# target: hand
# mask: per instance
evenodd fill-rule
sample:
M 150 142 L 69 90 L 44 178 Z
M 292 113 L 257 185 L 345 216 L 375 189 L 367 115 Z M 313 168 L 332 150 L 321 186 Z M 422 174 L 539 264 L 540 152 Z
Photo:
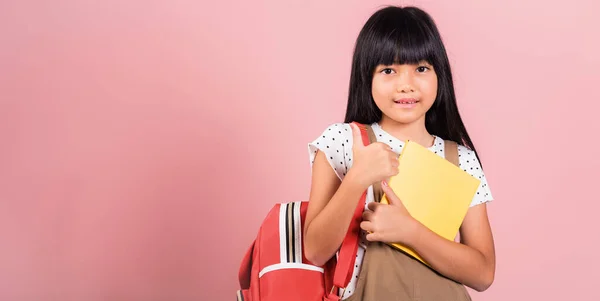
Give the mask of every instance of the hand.
M 374 202 L 368 204 L 368 209 L 363 214 L 363 220 L 360 225 L 360 228 L 368 232 L 366 239 L 370 241 L 379 241 L 389 243 L 401 243 L 410 246 L 418 235 L 417 230 L 418 230 L 419 222 L 413 218 L 399 199 L 384 180 L 382 183 L 382 189 L 387 197 L 389 204 L 385 204 Z
M 367 146 L 364 145 L 360 130 L 356 124 L 351 123 L 353 138 L 353 147 L 352 147 L 354 162 L 350 171 L 362 186 L 367 187 L 376 182 L 387 180 L 391 177 L 398 174 L 398 167 L 399 165 L 398 156 L 387 144 L 379 142 L 374 142 Z

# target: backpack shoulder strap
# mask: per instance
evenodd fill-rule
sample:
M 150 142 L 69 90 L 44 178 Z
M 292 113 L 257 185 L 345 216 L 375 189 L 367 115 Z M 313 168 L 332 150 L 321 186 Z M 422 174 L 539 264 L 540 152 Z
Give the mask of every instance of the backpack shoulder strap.
M 456 142 L 448 140 L 444 140 L 445 148 L 444 153 L 445 151 L 445 158 L 452 163 L 457 166 L 459 166 L 458 149 L 458 145 Z
M 378 141 L 377 140 L 373 130 L 371 126 L 369 125 L 365 125 L 369 139 L 369 143 L 373 143 Z
M 345 237 L 339 250 L 339 255 L 337 259 L 335 270 L 333 276 L 333 285 L 330 292 L 326 296 L 325 300 L 340 300 L 342 296 L 337 296 L 337 292 L 336 288 L 340 288 L 344 290 L 350 281 L 353 273 L 353 268 L 355 263 L 358 246 L 358 241 L 360 229 L 360 224 L 366 200 L 366 190 L 362 195 L 356 208 Z M 370 126 L 368 125 L 358 123 L 354 122 L 359 128 L 361 133 L 361 137 L 365 145 L 368 145 L 374 141 L 374 135 Z

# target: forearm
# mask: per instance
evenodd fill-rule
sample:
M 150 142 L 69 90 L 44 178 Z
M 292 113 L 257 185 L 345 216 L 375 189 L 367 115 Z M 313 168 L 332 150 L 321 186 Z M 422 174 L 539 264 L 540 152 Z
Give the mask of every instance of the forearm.
M 305 235 L 305 248 L 307 258 L 316 265 L 323 265 L 334 255 L 342 243 L 348 230 L 349 225 L 361 197 L 366 188 L 358 182 L 352 173 L 348 173 L 331 199 L 327 204 L 308 226 Z
M 408 244 L 414 250 L 437 271 L 447 277 L 479 291 L 484 291 L 491 285 L 494 275 L 494 271 L 493 264 L 479 251 L 473 248 L 463 244 L 445 239 L 421 224 L 417 222 L 414 238 Z

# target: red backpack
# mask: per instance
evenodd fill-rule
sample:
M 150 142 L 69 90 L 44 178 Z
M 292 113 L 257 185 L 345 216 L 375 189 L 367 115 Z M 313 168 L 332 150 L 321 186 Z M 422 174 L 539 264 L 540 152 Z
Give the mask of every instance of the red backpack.
M 304 253 L 303 227 L 308 205 L 307 201 L 292 202 L 276 204 L 269 212 L 260 227 L 258 234 L 243 258 L 239 271 L 239 280 L 240 288 L 237 292 L 237 301 L 273 301 L 277 300 L 296 301 L 338 301 L 341 297 L 337 288 L 345 288 L 348 284 L 352 275 L 358 247 L 359 228 L 366 197 L 366 190 L 359 201 L 338 255 L 333 257 L 323 266 L 315 266 L 306 259 Z M 371 143 L 365 125 L 357 124 L 361 130 L 364 145 Z

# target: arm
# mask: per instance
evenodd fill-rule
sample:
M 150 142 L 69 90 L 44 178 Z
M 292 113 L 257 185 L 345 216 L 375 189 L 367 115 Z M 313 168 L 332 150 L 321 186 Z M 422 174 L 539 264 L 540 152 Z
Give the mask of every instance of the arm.
M 445 276 L 479 291 L 484 291 L 492 284 L 495 272 L 495 253 L 491 229 L 487 215 L 486 203 L 474 206 L 469 209 L 461 226 L 460 231 L 462 244 L 441 237 L 413 218 L 393 191 L 384 180 L 382 188 L 388 198 L 389 204 L 375 203 L 369 203 L 368 207 L 370 210 L 364 213 L 361 228 L 369 233 L 366 238 L 370 241 L 399 242 L 409 247 L 419 254 L 435 270 Z
M 376 142 L 364 146 L 361 132 L 357 125 L 351 123 L 352 135 L 352 151 L 354 163 L 344 178 L 340 181 L 322 152 L 317 152 L 313 165 L 312 183 L 307 214 L 305 221 L 304 240 L 304 248 L 307 259 L 317 266 L 324 265 L 335 253 L 343 242 L 355 210 L 362 195 L 372 183 L 388 178 L 398 173 L 398 157 L 387 144 Z
M 355 209 L 361 196 L 365 189 L 362 185 L 358 184 L 351 170 L 341 182 L 331 168 L 324 154 L 319 151 L 316 156 L 313 166 L 311 188 L 305 223 L 304 233 L 305 253 L 307 259 L 317 266 L 322 266 L 333 256 L 343 241 Z
M 461 243 L 450 241 L 436 234 L 416 221 L 414 236 L 406 243 L 418 253 L 436 270 L 447 277 L 464 284 L 480 292 L 485 290 L 493 283 L 495 271 L 495 255 L 493 237 L 487 213 L 486 204 L 480 204 L 470 208 L 460 229 Z

